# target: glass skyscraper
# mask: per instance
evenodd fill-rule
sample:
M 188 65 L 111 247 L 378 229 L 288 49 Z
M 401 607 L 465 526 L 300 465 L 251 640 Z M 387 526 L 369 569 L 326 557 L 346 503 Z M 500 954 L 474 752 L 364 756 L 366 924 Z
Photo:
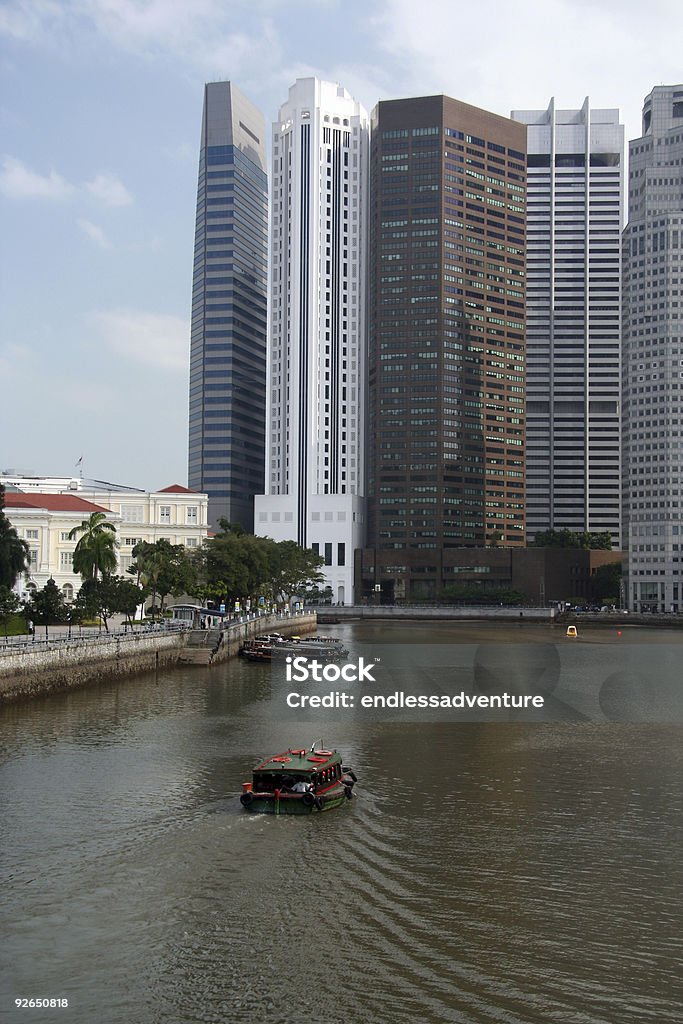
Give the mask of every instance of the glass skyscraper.
M 199 170 L 194 259 L 190 367 L 188 480 L 190 488 L 209 494 L 209 523 L 215 527 L 221 517 L 253 530 L 253 498 L 264 486 L 267 277 L 268 190 L 265 151 L 265 122 L 260 112 L 229 82 L 218 82 L 205 85 Z
M 442 95 L 379 102 L 372 115 L 368 391 L 368 544 L 375 552 L 373 593 L 379 586 L 385 599 L 435 598 L 455 570 L 448 554 L 455 549 L 500 544 L 506 547 L 525 546 L 524 486 L 526 129 L 515 122 Z

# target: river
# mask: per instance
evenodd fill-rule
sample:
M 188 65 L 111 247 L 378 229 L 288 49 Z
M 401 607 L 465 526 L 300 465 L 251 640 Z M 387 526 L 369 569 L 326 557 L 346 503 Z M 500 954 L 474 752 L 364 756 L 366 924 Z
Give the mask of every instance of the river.
M 306 1020 L 338 1024 L 674 1024 L 683 1015 L 683 797 L 683 725 L 674 721 L 596 721 L 580 714 L 560 722 L 405 720 L 338 713 L 306 723 L 272 712 L 269 668 L 236 660 L 208 669 L 188 667 L 117 681 L 0 710 L 1 873 L 3 914 L 0 1022 L 62 1021 L 71 1024 L 295 1024 Z M 356 798 L 332 812 L 307 818 L 249 815 L 237 797 L 258 758 L 312 742 L 319 737 L 342 751 L 359 778 Z M 558 626 L 363 623 L 324 628 L 354 644 L 562 644 Z M 607 675 L 615 663 L 615 628 L 591 633 L 591 657 Z M 682 641 L 677 634 L 632 628 L 623 641 L 654 652 Z M 67 999 L 68 1008 L 14 1008 L 20 998 Z

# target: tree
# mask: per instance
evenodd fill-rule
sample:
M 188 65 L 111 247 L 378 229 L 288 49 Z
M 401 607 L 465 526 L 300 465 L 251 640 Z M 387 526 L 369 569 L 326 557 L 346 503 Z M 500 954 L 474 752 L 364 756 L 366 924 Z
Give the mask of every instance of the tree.
M 550 547 L 611 550 L 612 546 L 611 536 L 609 532 L 591 533 L 587 531 L 579 532 L 574 532 L 567 529 L 557 530 L 551 529 L 536 534 L 533 543 L 529 546 L 538 547 Z
M 204 563 L 197 576 L 203 594 L 210 599 L 227 604 L 261 593 L 268 588 L 269 572 L 268 544 L 266 539 L 230 530 L 220 532 L 204 545 L 202 550 Z
M 590 582 L 592 597 L 596 602 L 618 605 L 620 597 L 622 573 L 622 563 L 617 561 L 600 566 L 595 570 Z
M 84 580 L 97 580 L 99 576 L 113 571 L 116 567 L 116 527 L 106 519 L 106 512 L 95 512 L 69 532 L 69 539 L 73 540 L 81 534 L 74 550 L 73 561 L 73 571 L 80 574 Z
M 144 601 L 145 595 L 145 591 L 131 580 L 126 579 L 122 577 L 115 577 L 116 582 L 114 600 L 114 606 L 112 610 L 126 616 L 127 624 L 132 625 L 132 619 L 139 605 Z
M 184 593 L 192 593 L 196 582 L 197 575 L 194 561 L 189 557 L 187 548 L 183 545 L 173 545 L 164 538 L 154 543 L 141 542 L 133 548 L 134 561 L 128 571 L 132 574 L 137 575 L 138 583 L 143 585 L 152 596 L 152 605 L 156 608 L 156 598 L 160 598 L 160 612 L 163 612 L 166 597 L 170 594 L 177 596 Z
M 284 541 L 277 543 L 270 541 L 270 578 L 273 597 L 277 600 L 285 599 L 306 587 L 323 583 L 325 578 L 321 568 L 325 564 L 323 558 L 310 549 L 303 548 L 294 541 Z
M 325 561 L 310 549 L 301 548 L 294 540 L 277 543 L 272 539 L 244 533 L 239 526 L 220 520 L 221 532 L 209 540 L 191 556 L 194 573 L 193 589 L 186 588 L 189 593 L 229 605 L 236 601 L 242 601 L 251 597 L 268 596 L 280 601 L 308 586 L 316 586 L 325 580 L 320 568 Z
M 72 620 L 79 621 L 100 617 L 107 632 L 109 618 L 116 613 L 124 614 L 129 624 L 138 606 L 144 599 L 144 590 L 131 580 L 118 576 L 104 574 L 100 580 L 85 580 L 72 607 Z
M 10 589 L 4 585 L 0 585 L 0 622 L 2 623 L 6 637 L 9 619 L 18 609 L 20 602 L 18 596 Z
M 26 616 L 32 619 L 38 624 L 45 626 L 45 636 L 48 640 L 48 624 L 62 624 L 68 620 L 69 611 L 64 601 L 62 593 L 51 576 L 41 591 L 36 591 L 25 607 Z
M 20 574 L 26 571 L 28 566 L 29 548 L 25 541 L 19 538 L 16 531 L 7 518 L 4 512 L 4 498 L 5 490 L 4 486 L 0 485 L 0 585 L 11 590 Z

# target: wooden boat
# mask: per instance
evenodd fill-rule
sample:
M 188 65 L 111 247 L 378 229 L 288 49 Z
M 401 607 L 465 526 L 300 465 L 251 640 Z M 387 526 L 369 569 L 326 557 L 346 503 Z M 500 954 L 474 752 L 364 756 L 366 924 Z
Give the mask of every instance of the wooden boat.
M 325 749 L 321 742 L 318 746 L 314 744 L 310 749 L 294 748 L 261 762 L 253 771 L 252 781 L 243 783 L 243 791 L 240 800 L 245 809 L 251 812 L 278 814 L 308 814 L 332 809 L 339 806 L 352 797 L 356 776 L 351 768 L 342 765 L 341 755 L 335 750 Z
M 343 645 L 341 641 L 334 638 L 302 638 L 294 637 L 287 639 L 283 638 L 275 639 L 268 637 L 245 642 L 239 653 L 248 660 L 255 661 L 271 661 L 275 659 L 284 659 L 288 657 L 309 657 L 325 661 L 331 661 L 340 660 L 348 656 L 348 651 Z

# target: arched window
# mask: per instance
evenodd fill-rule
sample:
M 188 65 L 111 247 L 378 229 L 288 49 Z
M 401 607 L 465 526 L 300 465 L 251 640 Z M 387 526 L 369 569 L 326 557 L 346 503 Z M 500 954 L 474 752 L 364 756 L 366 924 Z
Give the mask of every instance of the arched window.
M 69 603 L 73 601 L 73 597 L 74 593 L 73 589 L 73 585 L 69 583 L 65 583 L 62 587 L 62 594 L 65 601 Z

